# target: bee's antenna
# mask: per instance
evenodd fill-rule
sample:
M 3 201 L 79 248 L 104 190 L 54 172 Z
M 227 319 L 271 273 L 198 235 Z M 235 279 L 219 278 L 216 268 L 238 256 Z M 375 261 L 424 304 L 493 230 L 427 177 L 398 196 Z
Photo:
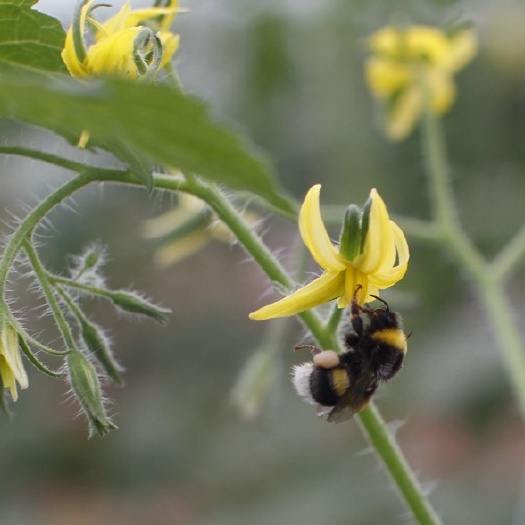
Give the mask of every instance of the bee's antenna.
M 384 304 L 388 313 L 389 310 L 389 306 L 387 302 L 378 296 L 376 295 L 372 295 L 371 293 L 371 297 L 372 297 L 378 301 Z

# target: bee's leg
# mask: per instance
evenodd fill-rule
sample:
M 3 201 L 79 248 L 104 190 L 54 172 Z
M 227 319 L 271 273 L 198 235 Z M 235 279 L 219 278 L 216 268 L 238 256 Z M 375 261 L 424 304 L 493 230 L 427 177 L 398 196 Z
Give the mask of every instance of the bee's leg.
M 363 333 L 364 327 L 363 321 L 360 315 L 363 308 L 354 300 L 351 305 L 350 320 L 352 326 L 356 334 L 361 337 Z
M 357 345 L 361 339 L 361 336 L 355 333 L 351 332 L 347 332 L 344 336 L 344 340 L 347 348 L 351 349 L 355 349 Z
M 299 345 L 301 346 L 296 346 L 294 347 L 294 351 L 295 351 L 303 349 L 307 349 L 311 351 L 312 356 L 314 356 L 322 352 L 323 350 L 313 345 Z

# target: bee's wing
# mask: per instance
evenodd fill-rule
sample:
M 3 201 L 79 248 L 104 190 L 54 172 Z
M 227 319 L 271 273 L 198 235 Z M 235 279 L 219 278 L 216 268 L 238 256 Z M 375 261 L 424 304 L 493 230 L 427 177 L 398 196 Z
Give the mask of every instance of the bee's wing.
M 339 402 L 335 406 L 328 411 L 328 415 L 326 419 L 329 422 L 334 422 L 338 423 L 342 422 L 347 421 L 352 418 L 355 413 L 351 405 Z
M 369 378 L 364 378 L 350 386 L 340 398 L 334 407 L 329 410 L 327 418 L 328 422 L 341 422 L 346 421 L 352 418 L 354 414 L 364 409 L 369 403 L 372 396 L 377 388 L 377 382 L 373 381 Z

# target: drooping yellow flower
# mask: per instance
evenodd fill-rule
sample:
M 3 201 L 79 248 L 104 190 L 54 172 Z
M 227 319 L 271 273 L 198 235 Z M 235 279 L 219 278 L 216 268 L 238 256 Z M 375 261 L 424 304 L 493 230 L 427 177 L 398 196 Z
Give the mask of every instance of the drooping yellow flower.
M 303 241 L 315 260 L 325 271 L 321 276 L 309 284 L 277 302 L 264 307 L 249 315 L 251 319 L 262 320 L 293 315 L 336 299 L 340 308 L 348 306 L 357 292 L 356 300 L 361 304 L 374 299 L 371 295 L 379 295 L 379 290 L 389 288 L 403 278 L 407 269 L 409 257 L 409 249 L 403 232 L 389 217 L 385 204 L 375 189 L 371 190 L 370 197 L 360 218 L 356 221 L 355 207 L 349 207 L 342 232 L 340 245 L 336 247 L 332 243 L 322 220 L 319 201 L 321 185 L 315 185 L 307 193 L 299 215 L 299 228 Z
M 215 240 L 227 243 L 232 239 L 230 232 L 226 225 L 215 216 L 205 202 L 190 194 L 180 193 L 178 197 L 178 206 L 167 212 L 155 218 L 145 221 L 143 228 L 143 236 L 149 238 L 160 239 L 162 245 L 156 250 L 155 259 L 158 264 L 163 267 L 175 264 L 196 253 Z M 245 210 L 242 214 L 245 221 L 255 227 L 260 218 L 251 212 Z
M 11 325 L 4 320 L 0 321 L 0 374 L 3 387 L 9 389 L 13 400 L 16 401 L 18 396 L 16 383 L 18 383 L 22 389 L 28 388 L 28 378 L 20 356 L 18 340 L 18 335 Z
M 62 57 L 72 76 L 78 78 L 108 76 L 116 76 L 133 79 L 153 79 L 159 70 L 169 62 L 179 46 L 179 36 L 170 32 L 169 28 L 176 13 L 180 11 L 178 7 L 178 0 L 169 0 L 165 7 L 153 7 L 148 9 L 132 10 L 128 1 L 117 14 L 104 23 L 97 22 L 91 15 L 94 9 L 100 6 L 93 6 L 94 0 L 81 0 L 72 25 L 67 32 Z M 88 29 L 93 30 L 91 46 L 85 41 Z
M 428 26 L 413 26 L 405 29 L 389 26 L 374 33 L 369 40 L 369 46 L 372 53 L 366 64 L 366 78 L 372 94 L 386 104 L 386 135 L 393 140 L 400 140 L 408 135 L 420 117 L 425 107 L 425 97 L 428 97 L 429 109 L 440 116 L 450 109 L 455 97 L 454 74 L 471 61 L 477 50 L 477 40 L 475 32 L 470 29 L 463 29 L 450 34 Z

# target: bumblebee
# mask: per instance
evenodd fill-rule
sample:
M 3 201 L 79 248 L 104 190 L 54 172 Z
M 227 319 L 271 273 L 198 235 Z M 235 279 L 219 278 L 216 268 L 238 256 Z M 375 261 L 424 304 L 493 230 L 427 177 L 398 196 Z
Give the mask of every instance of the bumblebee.
M 350 322 L 352 329 L 344 334 L 345 351 L 339 354 L 333 350 L 324 351 L 314 346 L 308 345 L 298 346 L 296 350 L 306 348 L 310 350 L 314 361 L 295 366 L 292 373 L 294 386 L 298 394 L 310 403 L 318 405 L 318 414 L 326 417 L 328 421 L 340 422 L 349 419 L 367 406 L 380 383 L 392 379 L 402 367 L 407 348 L 407 337 L 404 332 L 400 315 L 390 310 L 388 304 L 377 296 L 371 296 L 382 303 L 385 307 L 375 308 L 358 305 L 355 296 L 350 309 Z

